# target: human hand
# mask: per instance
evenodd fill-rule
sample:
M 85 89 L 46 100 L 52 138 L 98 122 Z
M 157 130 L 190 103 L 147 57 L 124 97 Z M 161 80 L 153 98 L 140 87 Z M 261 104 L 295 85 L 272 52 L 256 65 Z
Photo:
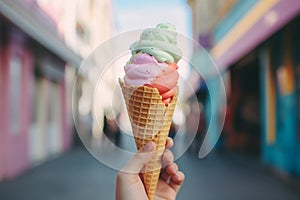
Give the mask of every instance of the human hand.
M 151 159 L 154 155 L 155 151 L 155 143 L 149 142 L 137 153 L 132 157 L 124 167 L 117 175 L 116 188 L 116 200 L 134 200 L 136 199 L 141 200 L 148 199 L 140 174 L 143 168 Z M 185 178 L 182 172 L 178 171 L 178 166 L 174 162 L 174 157 L 172 152 L 168 148 L 173 147 L 173 140 L 169 137 L 166 142 L 166 149 L 162 157 L 163 164 L 164 168 L 162 168 L 159 181 L 157 187 L 155 195 L 155 200 L 175 200 L 178 192 Z

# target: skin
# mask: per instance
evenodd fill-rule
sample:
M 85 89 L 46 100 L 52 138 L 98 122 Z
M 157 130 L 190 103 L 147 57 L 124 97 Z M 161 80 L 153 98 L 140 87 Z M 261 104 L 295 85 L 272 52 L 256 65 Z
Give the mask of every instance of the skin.
M 147 162 L 151 160 L 154 155 L 155 149 L 155 143 L 149 142 L 137 153 L 130 159 L 123 169 L 118 172 L 116 183 L 116 200 L 148 200 L 140 174 L 143 168 Z M 185 177 L 183 173 L 179 171 L 176 163 L 174 163 L 174 157 L 173 153 L 169 150 L 173 145 L 173 140 L 170 138 L 168 138 L 166 144 L 166 149 L 163 155 L 162 159 L 164 168 L 161 171 L 160 177 L 157 188 L 154 200 L 175 200 L 178 192 L 180 188 L 184 181 Z M 146 153 L 148 154 L 141 154 Z

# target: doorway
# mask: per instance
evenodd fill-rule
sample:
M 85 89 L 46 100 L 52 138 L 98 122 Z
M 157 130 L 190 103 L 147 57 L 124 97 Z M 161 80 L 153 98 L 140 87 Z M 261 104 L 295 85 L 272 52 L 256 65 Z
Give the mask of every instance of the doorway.
M 260 83 L 259 62 L 258 57 L 256 53 L 252 53 L 231 68 L 232 95 L 232 99 L 233 117 L 233 147 L 240 152 L 251 155 L 259 156 L 260 152 L 261 127 L 260 112 Z

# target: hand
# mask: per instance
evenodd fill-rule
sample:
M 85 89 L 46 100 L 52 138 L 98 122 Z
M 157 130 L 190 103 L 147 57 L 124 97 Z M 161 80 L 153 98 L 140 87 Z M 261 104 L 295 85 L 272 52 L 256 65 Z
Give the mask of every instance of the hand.
M 144 200 L 148 199 L 142 180 L 140 177 L 140 173 L 143 168 L 147 162 L 149 162 L 154 155 L 155 151 L 155 143 L 149 142 L 137 153 L 132 157 L 122 170 L 118 173 L 117 177 L 116 188 L 116 200 Z M 185 178 L 182 172 L 178 171 L 178 166 L 174 162 L 174 157 L 172 153 L 168 148 L 173 147 L 173 140 L 170 138 L 168 138 L 166 144 L 166 149 L 162 157 L 163 165 L 164 167 L 161 171 L 160 178 L 158 183 L 156 192 L 155 197 L 156 200 L 175 200 L 178 192 Z

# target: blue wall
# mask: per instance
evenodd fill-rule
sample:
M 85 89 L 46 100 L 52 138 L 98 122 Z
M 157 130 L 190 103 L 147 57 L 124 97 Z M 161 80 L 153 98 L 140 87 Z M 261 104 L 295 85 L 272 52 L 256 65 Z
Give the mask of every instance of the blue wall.
M 223 20 L 219 22 L 219 23 L 215 29 L 213 34 L 214 40 L 217 43 L 221 40 L 240 19 L 259 1 L 257 0 L 239 0 L 233 7 L 231 11 L 225 16 Z
M 297 106 L 297 97 L 300 101 L 300 74 L 298 78 L 299 82 L 294 85 L 296 89 L 298 83 L 299 89 L 283 95 L 279 90 L 277 78 L 277 69 L 283 65 L 283 56 L 286 50 L 284 45 L 288 37 L 284 35 L 285 28 L 266 40 L 273 45 L 269 47 L 265 44 L 263 44 L 255 50 L 259 51 L 260 67 L 260 81 L 261 93 L 260 97 L 261 107 L 261 136 L 261 157 L 264 163 L 265 163 L 290 174 L 298 174 L 300 177 L 300 139 L 298 127 L 300 113 L 299 102 Z M 266 140 L 267 134 L 267 122 L 268 118 L 266 96 L 266 64 L 265 59 L 267 47 L 272 51 L 272 75 L 275 81 L 275 107 L 276 113 L 275 120 L 276 128 L 275 126 L 276 141 L 272 144 L 268 144 Z M 232 9 L 216 27 L 213 33 L 214 41 L 216 44 L 221 40 L 248 11 L 260 1 L 256 0 L 239 0 Z M 293 37 L 291 45 L 294 53 L 291 57 L 295 60 L 294 67 L 299 66 L 300 69 L 300 28 L 300 16 L 288 27 L 292 29 Z
M 261 96 L 262 142 L 262 161 L 280 170 L 290 174 L 296 174 L 300 175 L 300 169 L 299 167 L 300 159 L 299 142 L 297 126 L 297 109 L 296 101 L 297 95 L 295 90 L 287 94 L 282 94 L 279 89 L 277 77 L 276 73 L 278 69 L 283 63 L 283 55 L 284 55 L 282 43 L 284 41 L 282 33 L 278 33 L 272 40 L 272 47 L 264 46 L 260 52 Z M 266 48 L 270 48 L 271 54 L 272 75 L 274 79 L 275 89 L 275 107 L 276 112 L 275 120 L 276 124 L 275 128 L 276 140 L 274 144 L 268 144 L 266 140 L 267 136 L 267 120 L 268 118 L 266 96 L 267 95 L 266 76 L 267 71 L 266 68 Z

